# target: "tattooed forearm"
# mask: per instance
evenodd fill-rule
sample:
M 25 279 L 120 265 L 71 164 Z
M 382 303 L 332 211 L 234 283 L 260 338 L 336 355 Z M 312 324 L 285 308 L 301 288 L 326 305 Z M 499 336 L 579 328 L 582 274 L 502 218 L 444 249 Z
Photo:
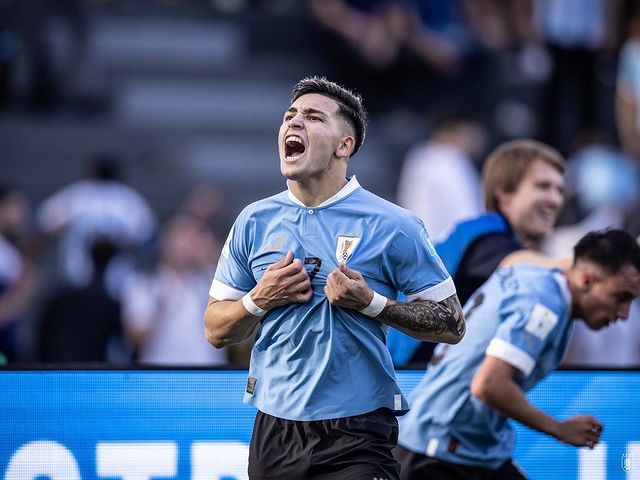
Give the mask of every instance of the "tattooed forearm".
M 420 340 L 449 343 L 458 343 L 464 335 L 466 329 L 462 308 L 456 295 L 453 295 L 440 302 L 426 301 L 417 301 L 406 303 L 388 300 L 387 305 L 377 318 L 384 323 Z

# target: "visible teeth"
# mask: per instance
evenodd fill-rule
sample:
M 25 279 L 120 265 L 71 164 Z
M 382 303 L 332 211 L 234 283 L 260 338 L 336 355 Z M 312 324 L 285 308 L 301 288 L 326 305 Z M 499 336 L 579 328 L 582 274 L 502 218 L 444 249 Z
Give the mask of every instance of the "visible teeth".
M 301 138 L 295 135 L 291 135 L 287 137 L 286 137 L 285 141 L 288 142 L 292 142 L 303 143 Z

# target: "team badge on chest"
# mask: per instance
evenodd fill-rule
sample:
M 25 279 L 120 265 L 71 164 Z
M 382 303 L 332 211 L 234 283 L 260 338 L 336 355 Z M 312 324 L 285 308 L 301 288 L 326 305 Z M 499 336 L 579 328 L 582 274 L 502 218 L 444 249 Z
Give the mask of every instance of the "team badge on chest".
M 359 236 L 346 236 L 340 235 L 338 237 L 336 249 L 336 258 L 338 262 L 347 262 L 352 255 L 355 250 L 361 239 Z

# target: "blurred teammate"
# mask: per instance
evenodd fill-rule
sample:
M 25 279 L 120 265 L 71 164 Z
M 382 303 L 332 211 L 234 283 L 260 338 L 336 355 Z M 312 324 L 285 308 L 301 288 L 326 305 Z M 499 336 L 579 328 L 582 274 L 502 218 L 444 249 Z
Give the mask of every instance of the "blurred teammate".
M 398 479 L 398 465 L 390 453 L 397 441 L 397 416 L 409 408 L 397 385 L 391 359 L 385 344 L 386 323 L 421 339 L 457 343 L 464 335 L 464 321 L 451 279 L 438 258 L 422 223 L 416 216 L 362 189 L 355 177 L 345 178 L 349 160 L 364 140 L 366 114 L 359 96 L 325 79 L 316 77 L 301 80 L 293 90 L 292 103 L 285 113 L 278 137 L 281 170 L 289 190 L 247 206 L 237 219 L 223 249 L 210 292 L 211 297 L 205 314 L 206 336 L 216 348 L 242 341 L 257 329 L 244 401 L 258 408 L 249 455 L 249 476 L 254 479 L 271 478 Z M 393 301 L 399 291 L 407 292 L 409 303 Z
M 402 464 L 402 479 L 520 479 L 525 478 L 510 459 L 514 444 L 514 434 L 507 421 L 509 417 L 565 443 L 592 448 L 598 443 L 603 425 L 591 415 L 578 415 L 561 422 L 528 403 L 524 394 L 558 365 L 566 350 L 573 319 L 582 319 L 590 329 L 598 330 L 621 318 L 627 318 L 632 300 L 640 295 L 640 247 L 630 235 L 620 230 L 590 232 L 575 245 L 573 265 L 565 272 L 536 265 L 521 265 L 500 269 L 466 302 L 467 334 L 458 347 L 448 349 L 446 345 L 439 345 L 423 379 L 411 395 L 411 410 L 400 422 L 399 446 L 395 453 Z
M 487 212 L 474 218 L 458 223 L 450 234 L 436 245 L 436 250 L 453 278 L 462 305 L 485 282 L 507 255 L 524 248 L 536 248 L 541 239 L 551 232 L 563 205 L 565 160 L 559 153 L 544 144 L 530 140 L 515 140 L 500 145 L 488 156 L 483 169 L 483 180 Z M 393 343 L 391 346 L 396 363 L 402 363 L 403 358 L 410 364 L 426 364 L 431 356 L 434 344 L 424 343 L 418 346 L 415 341 L 411 341 L 414 345 L 412 355 L 400 349 L 396 355 Z M 397 343 L 408 344 L 406 339 Z M 395 331 L 391 340 L 396 341 Z

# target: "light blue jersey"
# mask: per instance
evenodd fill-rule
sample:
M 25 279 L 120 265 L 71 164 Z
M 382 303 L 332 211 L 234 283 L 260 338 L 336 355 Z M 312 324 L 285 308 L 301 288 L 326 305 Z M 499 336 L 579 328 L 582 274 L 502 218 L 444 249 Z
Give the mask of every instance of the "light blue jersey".
M 413 214 L 364 190 L 353 176 L 341 191 L 318 207 L 306 207 L 288 191 L 254 203 L 245 208 L 238 217 L 223 249 L 210 292 L 211 297 L 221 300 L 237 300 L 254 287 L 268 266 L 284 257 L 289 249 L 306 265 L 312 283 L 313 297 L 308 303 L 287 305 L 270 310 L 261 322 L 252 351 L 248 383 L 244 401 L 271 415 L 292 420 L 322 420 L 357 415 L 386 407 L 400 414 L 406 412 L 408 405 L 397 384 L 391 358 L 385 343 L 386 329 L 382 323 L 356 311 L 332 306 L 323 292 L 327 276 L 344 260 L 351 269 L 359 271 L 373 290 L 389 298 L 396 298 L 398 291 L 406 292 L 409 301 L 420 299 L 441 301 L 455 293 L 455 286 L 436 253 L 421 221 Z
M 516 367 L 521 373 L 515 380 L 526 392 L 559 364 L 566 350 L 572 323 L 570 319 L 571 301 L 565 277 L 560 271 L 528 265 L 522 265 L 496 271 L 482 287 L 474 293 L 464 307 L 467 328 L 465 336 L 459 344 L 452 346 L 442 344 L 437 347 L 423 379 L 410 396 L 411 411 L 400 421 L 399 445 L 415 452 L 459 464 L 496 469 L 510 457 L 514 444 L 514 434 L 506 418 L 471 395 L 470 386 L 472 379 L 487 354 L 496 357 Z

